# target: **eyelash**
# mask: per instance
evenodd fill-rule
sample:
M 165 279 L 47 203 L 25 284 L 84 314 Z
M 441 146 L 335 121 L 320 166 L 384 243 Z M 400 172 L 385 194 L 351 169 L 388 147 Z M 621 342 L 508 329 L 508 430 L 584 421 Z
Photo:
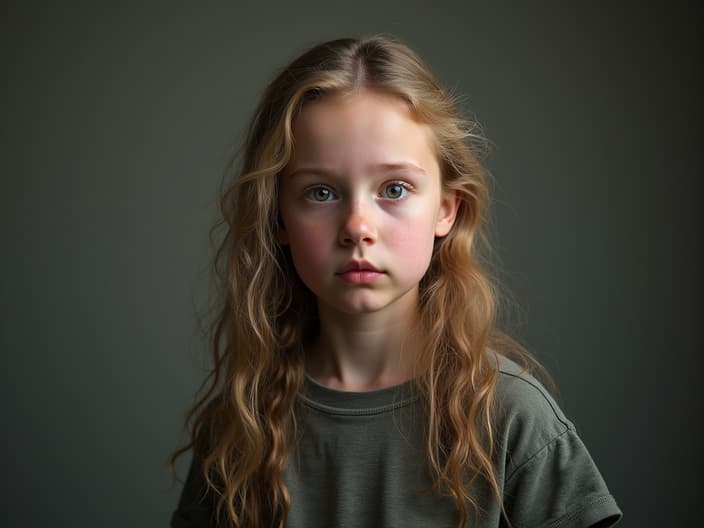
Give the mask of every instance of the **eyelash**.
M 398 198 L 384 198 L 393 201 L 400 201 L 406 198 L 408 193 L 412 192 L 416 189 L 410 184 L 403 181 L 390 181 L 384 185 L 383 189 L 387 189 L 393 185 L 400 186 L 407 193 Z M 319 189 L 324 189 L 328 191 L 333 195 L 336 193 L 326 185 L 316 185 L 306 188 L 304 191 L 304 196 L 311 201 L 317 203 L 324 203 L 332 200 L 316 200 L 311 198 L 311 193 Z

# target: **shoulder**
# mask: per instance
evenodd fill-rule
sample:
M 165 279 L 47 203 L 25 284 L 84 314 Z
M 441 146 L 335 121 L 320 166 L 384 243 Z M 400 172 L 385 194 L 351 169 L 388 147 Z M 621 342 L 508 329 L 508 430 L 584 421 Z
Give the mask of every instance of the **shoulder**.
M 517 364 L 503 356 L 499 356 L 498 378 L 495 390 L 495 419 L 497 447 L 497 469 L 501 478 L 506 510 L 514 525 L 537 526 L 612 526 L 621 518 L 622 514 L 587 449 L 577 434 L 574 425 L 567 418 L 555 400 L 541 383 Z
M 499 412 L 504 414 L 507 418 L 539 420 L 553 425 L 558 433 L 569 429 L 574 429 L 574 425 L 566 416 L 554 398 L 541 382 L 515 362 L 508 358 L 500 355 L 498 367 L 498 377 L 495 389 L 495 397 Z
M 494 415 L 498 433 L 506 449 L 512 454 L 512 465 L 518 467 L 542 449 L 557 441 L 566 434 L 576 434 L 574 425 L 566 416 L 556 401 L 546 388 L 533 376 L 512 360 L 504 356 L 499 356 L 498 377 L 495 389 L 495 411 Z

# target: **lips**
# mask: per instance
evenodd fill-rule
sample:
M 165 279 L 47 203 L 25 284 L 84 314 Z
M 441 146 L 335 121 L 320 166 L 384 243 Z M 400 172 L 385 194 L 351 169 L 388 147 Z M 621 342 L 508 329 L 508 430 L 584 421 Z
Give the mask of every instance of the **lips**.
M 370 286 L 386 274 L 379 270 L 367 261 L 353 260 L 341 271 L 335 274 L 344 282 L 352 286 Z
M 354 260 L 347 264 L 347 266 L 341 271 L 337 274 L 343 274 L 349 272 L 360 271 L 364 271 L 375 272 L 380 273 L 380 271 L 370 263 L 364 260 L 358 261 L 359 260 Z

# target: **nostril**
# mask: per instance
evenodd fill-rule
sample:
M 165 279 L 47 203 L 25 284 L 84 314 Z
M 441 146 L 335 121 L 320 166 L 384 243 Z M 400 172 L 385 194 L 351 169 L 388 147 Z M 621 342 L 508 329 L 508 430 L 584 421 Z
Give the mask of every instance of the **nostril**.
M 360 233 L 356 235 L 347 235 L 342 237 L 342 241 L 346 244 L 358 244 L 364 242 L 369 243 L 373 243 L 376 238 L 372 235 L 367 233 L 367 234 Z

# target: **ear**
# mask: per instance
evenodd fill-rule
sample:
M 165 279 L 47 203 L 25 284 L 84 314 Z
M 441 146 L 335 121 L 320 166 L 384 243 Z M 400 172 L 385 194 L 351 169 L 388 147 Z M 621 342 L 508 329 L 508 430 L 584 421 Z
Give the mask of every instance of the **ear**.
M 440 205 L 435 231 L 435 237 L 443 237 L 448 234 L 454 223 L 460 204 L 460 200 L 455 191 L 449 191 L 443 195 Z

